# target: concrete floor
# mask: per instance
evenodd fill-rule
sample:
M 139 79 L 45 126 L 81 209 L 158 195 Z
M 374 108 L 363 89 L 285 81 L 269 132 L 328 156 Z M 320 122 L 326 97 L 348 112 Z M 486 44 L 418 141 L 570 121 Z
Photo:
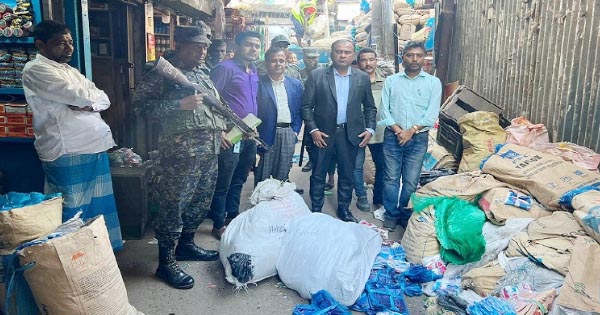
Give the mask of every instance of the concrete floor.
M 220 261 L 206 262 L 182 262 L 181 265 L 184 270 L 195 278 L 195 286 L 189 290 L 177 290 L 168 286 L 156 278 L 154 274 L 158 261 L 157 245 L 149 243 L 153 237 L 152 227 L 149 227 L 144 238 L 140 240 L 130 240 L 126 242 L 123 250 L 116 255 L 127 288 L 130 303 L 143 313 L 150 315 L 194 315 L 205 314 L 240 315 L 262 315 L 291 314 L 295 305 L 309 303 L 294 291 L 283 287 L 277 276 L 259 282 L 257 286 L 250 285 L 247 291 L 233 292 L 233 286 L 225 280 L 223 267 Z M 219 242 L 211 236 L 212 221 L 206 220 L 199 229 L 196 235 L 196 243 L 209 249 L 218 249 Z M 308 191 L 309 173 L 302 173 L 296 162 L 292 169 L 290 179 L 305 190 L 302 198 L 310 205 Z M 405 298 L 411 315 L 425 314 L 421 297 Z M 253 179 L 251 173 L 242 193 L 242 204 L 240 209 L 249 209 L 248 199 L 253 187 Z M 355 206 L 353 199 L 351 211 L 359 220 L 363 219 L 381 226 L 382 222 L 374 219 L 372 213 L 361 212 Z M 324 212 L 334 216 L 334 210 L 337 204 L 335 189 L 333 194 L 326 197 Z M 399 228 L 390 234 L 390 239 L 397 240 L 401 237 Z

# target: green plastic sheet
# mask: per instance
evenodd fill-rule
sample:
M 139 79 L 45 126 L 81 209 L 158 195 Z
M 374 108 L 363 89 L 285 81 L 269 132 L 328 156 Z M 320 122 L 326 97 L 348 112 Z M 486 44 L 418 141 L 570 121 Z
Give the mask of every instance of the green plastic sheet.
M 486 219 L 485 214 L 474 204 L 456 197 L 417 197 L 413 194 L 412 201 L 415 212 L 419 212 L 431 206 L 435 208 L 435 225 L 437 237 L 441 246 L 440 254 L 442 259 L 447 262 L 459 265 L 479 261 L 484 254 L 486 242 L 482 234 L 482 229 Z

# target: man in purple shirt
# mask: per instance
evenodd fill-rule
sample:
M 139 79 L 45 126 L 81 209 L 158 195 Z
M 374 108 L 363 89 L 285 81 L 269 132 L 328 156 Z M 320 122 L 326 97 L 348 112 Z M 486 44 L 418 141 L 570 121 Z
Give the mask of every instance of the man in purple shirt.
M 257 104 L 258 76 L 253 62 L 259 58 L 262 37 L 258 32 L 246 31 L 238 34 L 235 39 L 235 53 L 234 58 L 223 61 L 211 70 L 210 77 L 221 96 L 236 114 L 242 119 L 251 113 L 257 116 Z M 219 240 L 225 228 L 225 212 L 228 218 L 234 218 L 239 212 L 239 208 L 241 191 L 251 169 L 254 166 L 257 150 L 254 140 L 243 140 L 233 145 L 223 137 L 221 144 L 222 149 L 219 155 L 218 168 L 218 178 L 211 206 L 211 210 L 214 223 L 212 234 Z

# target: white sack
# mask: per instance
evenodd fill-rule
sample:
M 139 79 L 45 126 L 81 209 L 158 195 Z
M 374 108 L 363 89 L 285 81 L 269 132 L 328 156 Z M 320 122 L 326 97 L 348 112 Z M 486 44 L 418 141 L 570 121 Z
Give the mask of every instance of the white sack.
M 310 299 L 311 295 L 321 290 L 326 290 L 341 304 L 348 306 L 353 304 L 363 291 L 376 257 L 381 249 L 382 239 L 378 233 L 365 226 L 353 223 L 344 222 L 325 214 L 315 213 L 295 220 L 290 226 L 284 241 L 280 256 L 277 262 L 277 270 L 281 279 L 288 287 L 297 291 L 302 297 Z

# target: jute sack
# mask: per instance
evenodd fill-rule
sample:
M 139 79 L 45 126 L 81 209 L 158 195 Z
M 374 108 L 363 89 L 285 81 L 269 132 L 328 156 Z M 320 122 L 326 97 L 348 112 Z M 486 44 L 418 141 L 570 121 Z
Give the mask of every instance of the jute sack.
M 513 144 L 505 144 L 497 153 L 489 157 L 482 167 L 483 172 L 491 174 L 497 179 L 517 187 L 528 192 L 547 208 L 551 209 L 561 209 L 560 200 L 562 196 L 574 189 L 600 182 L 600 173 L 595 173 L 565 161 L 558 157 Z
M 494 260 L 481 267 L 475 268 L 469 271 L 462 276 L 462 285 L 463 289 L 471 289 L 482 296 L 488 296 L 496 287 L 496 285 L 500 279 L 506 275 L 504 268 L 499 264 L 497 260 Z
M 530 209 L 526 210 L 512 205 L 505 204 L 505 200 L 511 189 L 506 187 L 499 187 L 497 188 L 493 188 L 483 193 L 478 203 L 480 208 L 483 210 L 487 218 L 493 223 L 497 225 L 504 225 L 507 219 L 512 218 L 539 218 L 551 215 L 553 213 L 547 210 L 533 199 L 533 201 Z
M 505 254 L 510 257 L 519 256 L 528 256 L 534 258 L 548 268 L 556 271 L 564 275 L 568 272 L 569 262 L 576 237 L 588 237 L 586 233 L 575 219 L 573 215 L 567 212 L 562 211 L 558 211 L 549 216 L 543 217 L 535 220 L 529 224 L 527 232 L 520 233 L 511 240 Z
M 574 213 L 575 218 L 590 236 L 592 236 L 596 241 L 600 242 L 600 191 L 594 191 L 585 192 L 574 197 L 572 204 L 575 210 Z
M 569 270 L 557 301 L 557 304 L 583 311 L 600 313 L 600 290 L 597 289 L 600 282 L 600 245 L 595 241 L 586 237 L 579 237 L 576 240 L 569 266 Z
M 407 260 L 414 264 L 423 264 L 423 258 L 440 254 L 440 245 L 436 235 L 435 223 L 435 211 L 432 205 L 429 208 L 417 213 L 418 212 L 413 212 L 408 222 L 408 225 L 402 238 L 401 243 L 405 251 Z
M 23 272 L 30 287 L 39 309 L 43 314 L 54 315 L 127 315 L 142 314 L 129 304 L 126 289 L 111 246 L 104 218 L 99 216 L 79 230 L 43 243 L 27 247 L 19 252 L 20 265 L 33 264 L 31 268 Z
M 534 240 L 530 239 L 526 232 L 521 232 L 511 240 L 505 253 L 507 257 L 521 257 L 519 256 L 532 257 L 549 269 L 556 271 L 562 275 L 566 275 L 568 271 L 568 267 L 574 240 L 566 237 L 557 237 L 538 240 Z
M 446 196 L 448 197 L 455 196 L 468 201 L 474 201 L 477 195 L 493 188 L 502 187 L 510 187 L 509 185 L 497 180 L 491 175 L 481 173 L 481 171 L 475 171 L 473 172 L 461 173 L 459 174 L 441 177 L 427 184 L 416 192 L 417 196 Z
M 478 111 L 466 114 L 458 119 L 458 122 L 462 133 L 463 151 L 459 167 L 459 172 L 464 172 L 478 170 L 483 159 L 489 156 L 495 152 L 495 145 L 504 143 L 506 139 L 506 134 L 504 130 L 499 124 L 499 115 L 493 112 Z
M 0 252 L 5 253 L 12 252 L 19 244 L 30 241 L 55 231 L 62 224 L 62 198 L 53 198 L 55 199 L 45 200 L 38 204 L 13 209 L 6 211 L 0 211 Z
M 563 211 L 556 211 L 558 212 L 553 212 L 551 216 L 543 217 L 535 220 L 528 225 L 528 234 L 531 239 L 535 240 L 561 236 L 566 236 L 573 239 L 578 236 L 585 236 L 587 234 L 576 220 L 573 214 Z

